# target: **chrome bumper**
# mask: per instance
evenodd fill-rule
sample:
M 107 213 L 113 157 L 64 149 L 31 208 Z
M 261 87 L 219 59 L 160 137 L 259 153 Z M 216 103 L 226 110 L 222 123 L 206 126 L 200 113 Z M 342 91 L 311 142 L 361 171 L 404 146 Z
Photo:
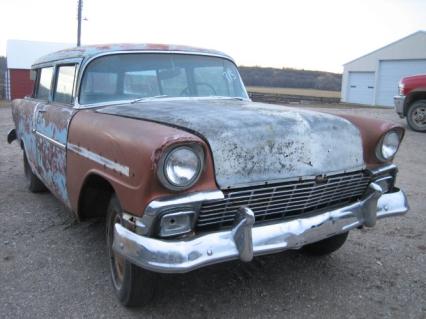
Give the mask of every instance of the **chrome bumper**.
M 404 118 L 404 112 L 405 96 L 403 96 L 397 95 L 399 96 L 394 96 L 394 100 L 395 110 L 398 115 L 402 118 Z
M 113 249 L 136 265 L 152 271 L 166 273 L 185 273 L 204 266 L 236 259 L 250 261 L 254 256 L 273 253 L 291 249 L 297 249 L 307 244 L 319 241 L 334 235 L 345 232 L 360 226 L 374 226 L 377 219 L 394 216 L 406 213 L 409 208 L 406 196 L 403 191 L 396 189 L 391 193 L 381 194 L 381 189 L 373 182 L 370 187 L 370 193 L 361 200 L 353 204 L 337 209 L 320 213 L 313 216 L 252 227 L 254 222 L 254 218 L 250 209 L 243 207 L 239 211 L 234 228 L 230 230 L 217 232 L 180 240 L 164 240 L 151 238 L 135 234 L 119 224 L 115 224 L 115 233 L 113 245 Z

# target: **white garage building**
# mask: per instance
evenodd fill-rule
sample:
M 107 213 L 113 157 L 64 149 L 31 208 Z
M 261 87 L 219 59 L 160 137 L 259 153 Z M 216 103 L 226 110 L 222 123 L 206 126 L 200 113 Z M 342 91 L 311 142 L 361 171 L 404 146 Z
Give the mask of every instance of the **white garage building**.
M 419 31 L 417 32 L 354 60 L 344 64 L 344 71 L 342 79 L 342 85 L 341 98 L 342 102 L 370 105 L 388 106 L 393 107 L 393 96 L 398 94 L 398 82 L 404 76 L 420 74 L 426 74 L 426 31 Z

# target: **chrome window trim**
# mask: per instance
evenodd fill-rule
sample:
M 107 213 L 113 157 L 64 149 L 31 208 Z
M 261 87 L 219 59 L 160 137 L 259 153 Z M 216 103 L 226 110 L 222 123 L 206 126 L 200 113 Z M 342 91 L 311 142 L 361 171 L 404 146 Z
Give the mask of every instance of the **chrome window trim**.
M 151 54 L 155 53 L 162 54 L 174 54 L 202 56 L 207 56 L 221 58 L 226 59 L 235 65 L 238 71 L 238 67 L 235 62 L 231 57 L 224 55 L 211 53 L 171 50 L 170 51 L 166 50 L 116 50 L 118 51 L 103 52 L 95 55 L 82 62 L 79 68 L 77 79 L 76 93 L 76 97 L 74 103 L 74 108 L 79 109 L 83 109 L 94 108 L 100 106 L 111 105 L 125 103 L 130 103 L 131 100 L 123 100 L 107 102 L 102 102 L 91 104 L 80 104 L 79 98 L 80 94 L 81 83 L 82 77 L 88 65 L 94 60 L 98 58 L 111 55 L 124 54 Z M 242 88 L 247 97 L 247 101 L 251 101 L 243 81 L 241 77 L 240 72 L 237 73 L 242 84 Z

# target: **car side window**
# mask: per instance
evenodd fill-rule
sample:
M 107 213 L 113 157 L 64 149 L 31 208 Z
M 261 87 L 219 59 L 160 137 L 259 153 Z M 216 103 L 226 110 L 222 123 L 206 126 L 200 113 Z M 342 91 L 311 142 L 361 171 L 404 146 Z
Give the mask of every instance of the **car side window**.
M 76 65 L 64 65 L 58 67 L 56 86 L 54 93 L 53 101 L 60 103 L 68 104 L 72 104 L 74 100 L 73 92 L 74 90 L 75 77 L 76 69 Z
M 39 79 L 37 87 L 36 98 L 39 99 L 48 101 L 50 92 L 52 78 L 53 74 L 53 67 L 48 67 L 44 68 L 40 69 Z

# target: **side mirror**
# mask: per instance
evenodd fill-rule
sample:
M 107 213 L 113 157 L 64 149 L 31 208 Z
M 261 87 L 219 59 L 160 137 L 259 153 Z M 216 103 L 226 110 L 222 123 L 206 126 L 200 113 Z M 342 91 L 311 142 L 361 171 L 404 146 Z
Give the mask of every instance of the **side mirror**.
M 32 69 L 30 71 L 30 80 L 34 81 L 36 80 L 37 72 L 36 70 Z

